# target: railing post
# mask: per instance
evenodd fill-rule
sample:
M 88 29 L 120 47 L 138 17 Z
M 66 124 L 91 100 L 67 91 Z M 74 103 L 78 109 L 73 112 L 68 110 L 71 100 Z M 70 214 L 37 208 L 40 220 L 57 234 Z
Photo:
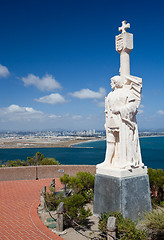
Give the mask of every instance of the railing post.
M 45 196 L 46 190 L 46 186 L 44 186 L 41 190 L 40 200 L 40 204 L 38 210 L 40 211 L 44 209 L 45 207 Z
M 114 217 L 109 217 L 107 223 L 107 240 L 112 240 L 116 239 L 116 218 Z
M 56 232 L 59 233 L 63 232 L 63 226 L 64 228 L 63 219 L 64 204 L 65 203 L 61 202 L 58 207 L 57 209 L 57 213 L 56 226 Z

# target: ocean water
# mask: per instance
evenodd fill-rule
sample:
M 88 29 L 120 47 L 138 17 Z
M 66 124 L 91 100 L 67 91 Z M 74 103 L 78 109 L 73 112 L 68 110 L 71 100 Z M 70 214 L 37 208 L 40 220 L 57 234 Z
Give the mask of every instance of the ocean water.
M 1 164 L 8 160 L 15 160 L 17 159 L 26 160 L 28 156 L 30 157 L 34 156 L 35 153 L 39 151 L 47 157 L 55 157 L 61 164 L 76 165 L 94 165 L 103 162 L 105 157 L 106 141 L 97 141 L 93 142 L 87 142 L 76 145 L 71 148 L 37 148 L 15 149 L 0 149 L 0 158 Z M 155 169 L 160 168 L 164 169 L 164 137 L 146 137 L 144 138 L 140 138 L 141 151 L 144 164 L 147 166 Z

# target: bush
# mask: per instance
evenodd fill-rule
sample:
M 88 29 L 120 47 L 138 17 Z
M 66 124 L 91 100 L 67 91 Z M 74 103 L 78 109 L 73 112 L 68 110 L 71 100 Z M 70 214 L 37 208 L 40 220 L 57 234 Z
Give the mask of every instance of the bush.
M 32 157 L 27 157 L 27 162 L 24 160 L 11 160 L 6 162 L 2 165 L 0 165 L 0 167 L 11 167 L 24 166 L 28 166 L 45 165 L 59 165 L 60 163 L 54 158 L 45 158 L 45 156 L 39 152 L 38 152 L 31 158 Z
M 86 200 L 86 202 L 90 202 L 93 201 L 94 197 L 94 192 L 92 188 L 84 192 L 84 196 Z
M 65 188 L 65 192 L 66 191 L 69 185 L 70 177 L 66 174 L 65 173 L 63 177 L 60 177 L 60 181 L 63 185 L 64 183 Z
M 32 157 L 27 157 L 27 161 L 28 165 L 59 165 L 59 162 L 55 160 L 57 159 L 53 158 L 45 158 L 44 154 L 42 154 L 39 152 L 38 152 L 31 158 Z
M 69 220 L 74 220 L 79 223 L 81 223 L 88 217 L 92 215 L 89 209 L 86 210 L 84 207 L 85 199 L 81 194 L 74 193 L 72 196 L 64 198 L 63 203 L 64 201 L 64 207 L 66 215 L 67 218 L 67 214 L 68 214 L 70 218 Z
M 145 218 L 143 224 L 150 230 L 152 231 L 149 231 L 151 236 L 152 236 L 152 239 L 164 239 L 164 209 L 160 207 L 158 207 L 151 212 L 153 213 L 147 213 L 145 214 Z
M 162 203 L 164 200 L 164 171 L 161 169 L 157 169 L 157 170 L 150 168 L 148 170 L 149 179 L 150 183 L 150 187 L 151 193 L 152 203 L 153 205 L 157 205 L 162 204 Z
M 147 235 L 145 231 L 141 230 L 137 230 L 136 227 L 136 223 L 132 222 L 131 220 L 127 218 L 123 218 L 122 214 L 117 212 L 114 212 L 110 214 L 108 213 L 103 214 L 99 219 L 99 224 L 98 226 L 100 231 L 101 229 L 102 233 L 107 235 L 107 223 L 109 216 L 113 216 L 116 217 L 116 229 L 117 238 L 119 238 L 122 240 L 145 240 L 147 239 Z
M 68 175 L 64 174 L 64 176 L 60 178 L 61 184 L 62 182 L 65 186 L 65 189 L 70 188 L 72 188 L 75 193 L 79 193 L 83 195 L 85 198 L 86 202 L 90 202 L 93 198 L 94 186 L 94 182 L 95 178 L 91 173 L 85 172 L 78 172 L 75 177 L 69 177 Z
M 78 194 L 79 191 L 83 193 L 89 190 L 94 188 L 94 182 L 95 178 L 91 173 L 85 172 L 78 172 L 76 175 L 76 177 L 72 177 L 70 183 L 72 185 L 73 189 L 77 191 Z
M 57 159 L 53 158 L 43 158 L 39 164 L 40 165 L 59 165 L 59 162 L 55 160 Z
M 110 216 L 110 214 L 109 213 L 105 213 L 100 216 L 102 217 L 99 217 L 98 229 L 101 231 L 100 237 L 101 235 L 102 237 L 102 233 L 104 237 L 104 235 L 107 236 L 107 223 L 108 219 Z
M 13 167 L 24 166 L 28 166 L 28 165 L 23 159 L 22 161 L 18 159 L 19 160 L 11 160 L 6 162 L 2 165 L 0 166 L 3 167 Z
M 85 201 L 86 203 L 85 197 L 80 194 L 75 193 L 69 197 L 65 197 L 62 193 L 58 194 L 60 193 L 55 192 L 55 189 L 50 187 L 50 191 L 49 193 L 47 192 L 45 196 L 46 202 L 46 204 L 50 211 L 51 210 L 56 210 L 60 202 L 64 202 L 65 220 L 66 223 L 67 221 L 67 225 L 71 223 L 72 220 L 74 220 L 80 224 L 81 224 L 85 221 L 87 217 L 91 216 L 91 212 L 89 209 L 85 209 L 84 207 Z
M 60 203 L 61 201 L 62 203 L 63 198 L 63 194 L 62 192 L 58 194 L 59 193 L 55 191 L 55 188 L 50 186 L 49 188 L 50 192 L 46 192 L 45 194 L 45 198 L 46 204 L 49 210 L 51 211 L 55 211 Z
M 71 223 L 72 225 L 72 220 L 74 220 L 80 224 L 83 224 L 85 220 L 86 221 L 87 217 L 91 216 L 92 215 L 90 209 L 87 209 L 83 206 L 87 203 L 90 202 L 93 198 L 94 176 L 91 174 L 87 172 L 78 172 L 75 177 L 69 177 L 68 175 L 64 174 L 64 176 L 60 178 L 61 184 L 62 182 L 65 186 L 65 193 L 60 195 L 55 192 L 51 187 L 50 189 L 50 193 L 46 193 L 46 203 L 50 210 L 55 210 L 59 204 L 60 202 L 64 202 L 65 218 L 65 224 L 67 221 L 67 225 Z M 66 193 L 68 189 L 68 188 L 73 190 L 72 191 L 71 195 L 67 196 Z

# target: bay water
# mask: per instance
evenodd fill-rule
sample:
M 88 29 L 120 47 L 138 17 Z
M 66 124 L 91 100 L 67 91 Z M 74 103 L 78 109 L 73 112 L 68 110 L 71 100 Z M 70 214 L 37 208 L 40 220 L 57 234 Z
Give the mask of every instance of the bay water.
M 106 141 L 96 141 L 92 142 L 87 142 L 75 145 L 71 148 L 36 148 L 14 149 L 0 149 L 0 164 L 9 160 L 17 160 L 15 159 L 25 160 L 29 157 L 33 157 L 36 152 L 40 152 L 46 156 L 44 157 L 53 157 L 62 164 L 69 165 L 95 165 L 104 161 L 105 155 L 106 145 Z M 140 138 L 140 143 L 143 162 L 147 166 L 155 169 L 159 168 L 164 169 L 164 136 L 160 137 L 146 137 Z

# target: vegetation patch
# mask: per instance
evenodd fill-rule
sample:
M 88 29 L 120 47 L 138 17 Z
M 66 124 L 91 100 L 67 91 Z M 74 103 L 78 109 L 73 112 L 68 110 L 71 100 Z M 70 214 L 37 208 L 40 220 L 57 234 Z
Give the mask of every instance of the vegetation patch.
M 57 193 L 54 188 L 50 187 L 50 192 L 46 194 L 46 203 L 50 211 L 51 210 L 56 210 L 60 202 L 64 202 L 64 213 L 65 225 L 72 225 L 74 220 L 75 221 L 79 224 L 84 224 L 84 223 L 88 217 L 92 215 L 90 209 L 85 207 L 85 205 L 93 200 L 94 179 L 93 175 L 87 172 L 78 172 L 75 177 L 69 177 L 68 175 L 64 174 L 64 176 L 60 178 L 61 183 L 63 183 L 65 187 L 64 186 L 64 191 Z
M 149 179 L 150 183 L 151 197 L 152 202 L 153 206 L 159 205 L 164 206 L 164 171 L 161 169 L 155 169 L 149 168 L 148 171 Z
M 129 218 L 123 218 L 122 214 L 118 212 L 112 212 L 110 213 L 104 213 L 99 219 L 99 226 L 98 224 L 99 229 L 101 232 L 100 237 L 101 235 L 103 239 L 107 239 L 106 238 L 108 234 L 107 226 L 107 222 L 109 217 L 112 216 L 116 217 L 116 232 L 117 236 L 116 237 L 122 240 L 145 240 L 147 239 L 147 235 L 146 231 L 142 230 L 138 230 L 136 227 L 136 223 L 131 221 Z M 106 237 L 103 236 L 105 235 Z
M 144 219 L 140 222 L 141 228 L 137 222 L 133 222 L 127 218 L 123 218 L 122 213 L 116 212 L 104 213 L 99 219 L 98 229 L 100 232 L 98 239 L 104 240 L 107 239 L 108 232 L 107 227 L 107 222 L 109 217 L 112 216 L 116 217 L 116 235 L 117 239 L 126 240 L 148 240 L 152 239 L 155 240 L 164 239 L 164 216 L 163 201 L 164 179 L 164 171 L 161 169 L 153 170 L 155 169 L 149 169 L 148 172 L 150 180 L 151 196 L 153 203 L 154 208 L 152 213 L 145 213 Z M 57 193 L 54 187 L 50 187 L 50 192 L 46 194 L 46 201 L 47 205 L 50 210 L 56 210 L 60 202 L 64 202 L 64 223 L 65 227 L 71 226 L 75 227 L 74 222 L 75 222 L 81 225 L 87 226 L 89 216 L 91 216 L 91 212 L 89 208 L 85 208 L 87 203 L 92 203 L 94 195 L 94 182 L 95 178 L 92 174 L 85 172 L 78 172 L 75 177 L 70 177 L 64 173 L 64 176 L 60 178 L 61 183 L 65 186 L 63 190 Z
M 164 239 L 164 208 L 158 207 L 155 209 L 153 209 L 152 213 L 146 213 L 145 216 L 143 223 L 143 224 L 149 232 L 149 234 L 151 237 L 151 239 L 157 239 L 161 240 Z
M 27 157 L 27 161 L 23 160 L 11 160 L 6 162 L 1 165 L 0 166 L 1 167 L 11 167 L 28 166 L 45 165 L 59 165 L 60 163 L 54 158 L 49 158 L 44 156 L 44 154 L 42 154 L 39 152 L 38 152 L 32 157 Z

